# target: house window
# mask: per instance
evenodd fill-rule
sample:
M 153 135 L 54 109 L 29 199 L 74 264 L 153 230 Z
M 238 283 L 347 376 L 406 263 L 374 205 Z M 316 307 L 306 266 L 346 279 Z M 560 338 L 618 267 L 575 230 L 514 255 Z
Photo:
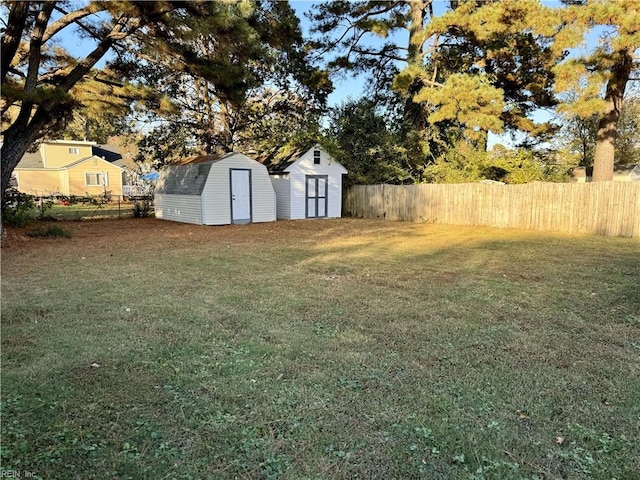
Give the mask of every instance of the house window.
M 108 186 L 108 174 L 105 172 L 85 172 L 85 182 L 86 186 Z
M 79 155 L 80 153 L 80 148 L 78 147 L 69 147 L 68 149 L 68 153 L 71 155 Z
M 319 165 L 320 163 L 321 152 L 318 150 L 314 150 L 314 164 Z

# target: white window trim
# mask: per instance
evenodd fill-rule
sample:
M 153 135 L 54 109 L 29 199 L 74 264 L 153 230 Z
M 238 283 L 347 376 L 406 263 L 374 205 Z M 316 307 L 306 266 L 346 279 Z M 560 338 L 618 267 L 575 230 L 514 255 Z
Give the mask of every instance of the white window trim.
M 80 148 L 78 147 L 68 147 L 68 153 L 71 155 L 80 155 Z
M 85 186 L 96 187 L 105 187 L 109 185 L 109 179 L 108 172 L 104 172 L 86 171 L 85 174 Z M 89 175 L 95 175 L 97 183 L 93 184 L 94 183 L 89 183 Z M 102 184 L 100 179 L 100 178 L 102 178 Z

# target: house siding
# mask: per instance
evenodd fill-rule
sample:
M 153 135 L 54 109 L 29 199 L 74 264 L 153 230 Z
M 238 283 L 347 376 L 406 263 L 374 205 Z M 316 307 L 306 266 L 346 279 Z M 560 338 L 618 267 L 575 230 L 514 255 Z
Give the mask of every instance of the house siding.
M 65 183 L 66 173 L 60 170 L 26 169 L 15 169 L 14 172 L 18 182 L 18 189 L 23 192 L 32 195 L 41 196 L 46 196 L 58 193 L 67 194 L 68 186 L 68 181 Z
M 342 174 L 347 173 L 345 168 L 334 160 L 329 157 L 327 153 L 320 149 L 321 155 L 320 165 L 314 164 L 314 150 L 319 150 L 316 148 L 312 148 L 302 156 L 287 169 L 290 173 L 291 183 L 290 214 L 290 219 L 302 219 L 306 218 L 306 185 L 305 180 L 307 175 L 327 175 L 328 179 L 327 196 L 328 200 L 327 211 L 327 217 L 332 218 L 336 218 L 341 217 L 342 207 Z
M 18 189 L 23 192 L 34 195 L 49 195 L 56 194 L 82 196 L 91 195 L 103 195 L 105 190 L 113 195 L 122 195 L 123 177 L 123 169 L 97 156 L 91 156 L 74 164 L 69 164 L 68 157 L 64 162 L 60 162 L 63 166 L 55 168 L 16 168 L 14 172 L 18 180 Z M 90 172 L 101 173 L 108 173 L 108 184 L 106 189 L 102 186 L 86 186 L 85 174 Z M 60 145 L 47 144 L 45 148 L 48 158 L 54 158 L 55 152 L 51 150 L 60 149 Z M 81 145 L 76 148 L 83 148 Z
M 155 214 L 156 218 L 194 224 L 203 224 L 201 198 L 199 195 L 176 195 L 156 194 L 154 199 L 155 203 Z
M 45 168 L 57 168 L 62 167 L 92 155 L 92 144 L 69 143 L 46 143 L 41 146 L 41 153 Z M 70 154 L 68 148 L 77 148 L 79 152 L 78 154 Z
M 114 195 L 122 195 L 122 169 L 96 157 L 93 157 L 68 169 L 69 181 L 69 194 L 81 196 L 88 195 L 103 195 L 105 191 Z M 92 186 L 86 185 L 85 173 L 107 173 L 108 177 L 108 184 L 106 187 L 100 186 Z
M 291 218 L 291 210 L 290 206 L 291 196 L 291 183 L 289 175 L 272 175 L 271 180 L 276 196 L 276 215 L 277 219 L 287 220 Z
M 72 166 L 68 168 L 68 174 L 69 178 L 68 183 L 68 194 L 80 196 L 91 195 L 93 196 L 102 195 L 106 192 L 115 195 L 122 195 L 122 169 L 106 161 L 94 156 L 85 161 Z M 90 186 L 86 185 L 85 173 L 108 173 L 108 184 L 106 187 L 100 186 Z

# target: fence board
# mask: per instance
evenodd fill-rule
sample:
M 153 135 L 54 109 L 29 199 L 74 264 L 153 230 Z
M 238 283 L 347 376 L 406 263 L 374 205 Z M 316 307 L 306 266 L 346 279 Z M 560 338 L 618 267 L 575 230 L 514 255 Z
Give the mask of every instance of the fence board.
M 538 183 L 519 185 L 458 184 L 453 185 L 433 184 L 400 186 L 396 185 L 381 185 L 353 186 L 347 191 L 344 206 L 347 215 L 358 217 L 418 222 L 515 228 L 572 233 L 584 233 L 640 238 L 640 182 L 595 182 L 576 184 Z

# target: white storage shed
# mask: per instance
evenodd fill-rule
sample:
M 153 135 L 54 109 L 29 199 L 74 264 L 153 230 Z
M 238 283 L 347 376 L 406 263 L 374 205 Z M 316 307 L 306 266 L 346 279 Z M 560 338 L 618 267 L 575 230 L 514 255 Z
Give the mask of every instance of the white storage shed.
M 276 221 L 276 201 L 274 189 L 265 166 L 239 153 L 229 153 L 221 156 L 211 155 L 191 157 L 167 167 L 162 171 L 155 189 L 155 213 L 157 218 L 195 224 L 210 225 L 240 224 Z
M 299 151 L 281 160 L 267 159 L 263 161 L 267 166 L 276 193 L 277 203 L 277 219 L 331 218 L 341 217 L 342 203 L 342 176 L 347 173 L 346 169 L 317 144 L 307 150 Z

